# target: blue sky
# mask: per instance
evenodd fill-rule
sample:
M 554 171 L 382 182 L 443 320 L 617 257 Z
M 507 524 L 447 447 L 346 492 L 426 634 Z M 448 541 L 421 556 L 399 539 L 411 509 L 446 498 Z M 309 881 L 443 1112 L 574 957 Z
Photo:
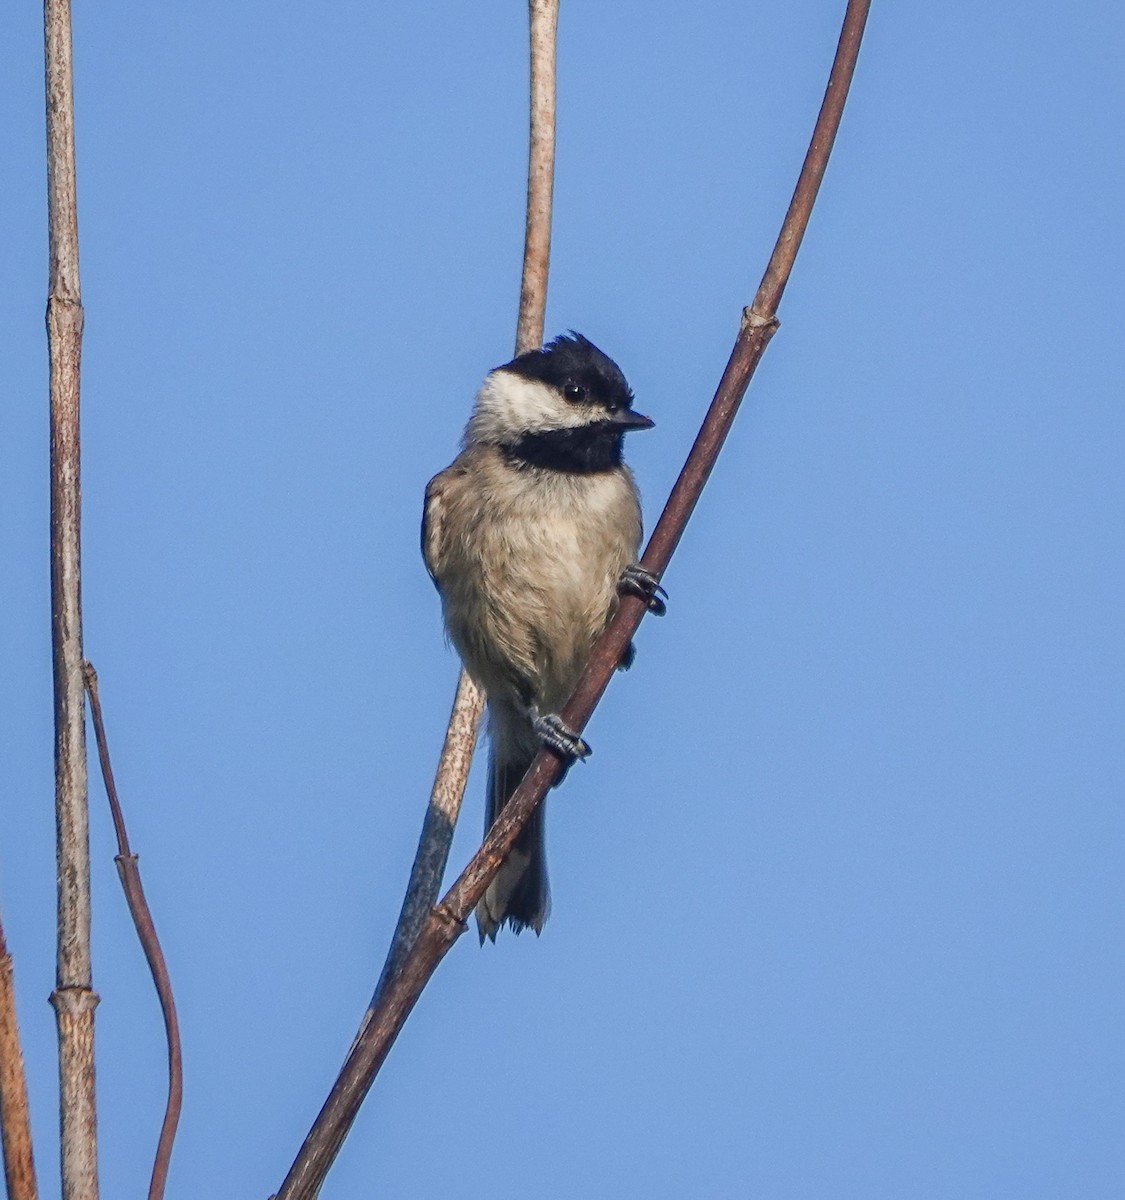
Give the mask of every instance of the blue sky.
M 1119 1197 L 1124 1187 L 1123 564 L 1122 11 L 1109 3 L 875 4 L 849 109 L 775 337 L 711 484 L 667 576 L 670 614 L 641 628 L 636 668 L 616 681 L 588 732 L 597 754 L 548 800 L 554 913 L 543 937 L 457 943 L 403 1033 L 322 1195 L 513 1198 L 856 1200 Z M 188 1095 L 168 1196 L 265 1197 L 278 1185 L 351 1040 L 393 928 L 457 671 L 417 549 L 424 482 L 451 459 L 477 382 L 512 351 L 521 243 L 525 141 L 525 15 L 521 4 L 271 6 L 254 2 L 134 7 L 111 1 L 75 11 L 84 360 L 86 650 L 100 671 L 119 785 L 180 1000 Z M 561 22 L 559 164 L 549 331 L 578 328 L 617 358 L 657 428 L 629 445 L 651 526 L 694 434 L 771 247 L 819 104 L 843 3 L 604 4 L 567 0 Z M 44 166 L 39 14 L 10 5 L 3 13 L 0 544 L 3 548 L 0 901 L 17 971 L 44 1196 L 54 1195 L 53 836 L 47 552 Z M 103 1194 L 142 1194 L 163 1103 L 160 1020 L 117 885 L 109 820 L 92 788 Z M 453 855 L 461 865 L 479 840 L 484 799 L 475 774 Z

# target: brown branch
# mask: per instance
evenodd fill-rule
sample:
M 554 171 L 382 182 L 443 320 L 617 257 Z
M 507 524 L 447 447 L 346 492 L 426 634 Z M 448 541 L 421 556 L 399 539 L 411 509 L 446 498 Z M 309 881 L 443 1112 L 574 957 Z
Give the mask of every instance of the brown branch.
M 69 0 L 44 0 L 49 249 L 47 322 L 50 371 L 51 583 L 53 672 L 55 705 L 55 779 L 58 871 L 58 938 L 56 987 L 51 999 L 56 1010 L 59 1044 L 62 1200 L 96 1200 L 98 1193 L 93 1041 L 96 994 L 92 989 L 90 950 L 90 896 L 86 749 L 85 745 L 80 578 L 80 499 L 79 384 L 83 313 L 80 294 L 74 148 L 73 81 Z
M 2 922 L 0 922 L 0 1141 L 2 1145 L 4 1172 L 8 1200 L 37 1200 L 37 1187 L 32 1148 L 27 1087 L 15 1002 L 12 961 L 7 948 Z
M 443 957 L 467 927 L 465 923 L 533 811 L 560 773 L 562 761 L 549 750 L 543 750 L 495 821 L 482 846 L 442 901 L 432 910 L 398 975 L 388 984 L 353 1048 L 286 1180 L 277 1200 L 312 1200 L 375 1077 L 412 1008 Z M 827 90 L 787 217 L 753 305 L 744 311 L 739 334 L 705 420 L 641 560 L 644 566 L 659 576 L 666 568 L 722 446 L 754 370 L 777 326 L 776 307 L 789 277 L 839 125 L 871 0 L 849 0 Z M 615 616 L 597 644 L 579 684 L 560 715 L 569 727 L 581 733 L 646 611 L 642 599 L 624 595 Z
M 138 856 L 131 851 L 112 769 L 100 700 L 97 672 L 87 660 L 84 665 L 84 681 L 90 703 L 101 769 L 118 846 L 115 862 L 130 913 L 152 976 L 162 1012 L 166 1035 L 168 1059 L 168 1096 L 148 1191 L 148 1200 L 162 1200 L 177 1127 L 181 1111 L 183 1090 L 181 1041 L 170 977 L 143 889 L 138 866 Z

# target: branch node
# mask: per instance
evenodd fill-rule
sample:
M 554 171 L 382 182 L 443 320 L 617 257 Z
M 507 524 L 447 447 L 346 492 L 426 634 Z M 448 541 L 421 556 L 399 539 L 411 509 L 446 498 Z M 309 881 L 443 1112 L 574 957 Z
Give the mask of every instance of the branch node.
M 431 914 L 437 923 L 442 926 L 447 933 L 451 933 L 455 938 L 459 937 L 467 931 L 468 927 L 466 921 L 458 917 L 445 900 L 432 907 Z
M 779 319 L 774 315 L 764 315 L 756 312 L 752 306 L 748 306 L 743 309 L 741 322 L 740 331 L 745 332 L 752 329 L 769 329 L 771 334 L 776 331 L 780 324 Z
M 77 986 L 66 986 L 57 988 L 51 993 L 50 1002 L 57 1013 L 74 1016 L 93 1011 L 100 1001 L 100 996 L 93 989 Z

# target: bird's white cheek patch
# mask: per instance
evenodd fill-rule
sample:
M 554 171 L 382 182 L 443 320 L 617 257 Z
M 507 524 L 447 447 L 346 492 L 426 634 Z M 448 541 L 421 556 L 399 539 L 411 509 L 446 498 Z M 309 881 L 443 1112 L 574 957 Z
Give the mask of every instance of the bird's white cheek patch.
M 478 393 L 468 432 L 469 442 L 508 442 L 526 434 L 578 427 L 589 422 L 591 416 L 579 406 L 568 404 L 550 385 L 500 370 L 489 375 Z

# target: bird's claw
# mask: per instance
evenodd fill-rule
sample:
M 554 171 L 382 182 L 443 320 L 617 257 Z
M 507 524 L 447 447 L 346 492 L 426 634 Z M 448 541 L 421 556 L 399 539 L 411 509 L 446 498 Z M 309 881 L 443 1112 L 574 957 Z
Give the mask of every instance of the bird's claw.
M 619 591 L 634 595 L 644 600 L 649 611 L 658 616 L 666 615 L 667 608 L 667 592 L 661 585 L 656 575 L 637 564 L 631 564 L 623 571 L 618 587 Z
M 535 718 L 534 729 L 543 744 L 568 762 L 589 757 L 592 752 L 591 747 L 577 734 L 567 726 L 557 714 L 548 714 Z

